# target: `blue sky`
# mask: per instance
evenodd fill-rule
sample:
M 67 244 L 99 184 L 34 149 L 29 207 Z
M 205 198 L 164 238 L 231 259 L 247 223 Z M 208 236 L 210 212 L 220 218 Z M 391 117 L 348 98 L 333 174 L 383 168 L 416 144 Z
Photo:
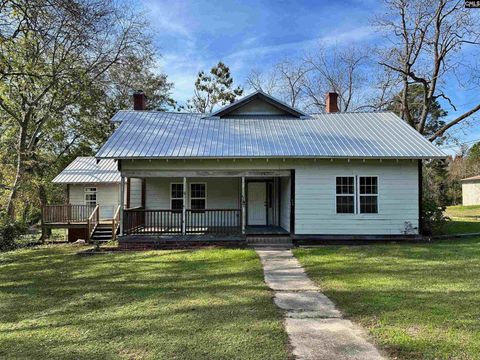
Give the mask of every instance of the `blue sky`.
M 158 62 L 159 70 L 164 71 L 175 84 L 174 98 L 181 103 L 192 96 L 194 81 L 199 70 L 208 70 L 220 60 L 230 66 L 235 82 L 242 86 L 246 76 L 252 68 L 267 69 L 280 59 L 299 55 L 315 47 L 319 42 L 341 46 L 354 43 L 358 46 L 375 44 L 382 40 L 375 28 L 370 24 L 374 16 L 382 11 L 380 0 L 304 1 L 276 1 L 250 0 L 238 1 L 216 0 L 207 1 L 169 0 L 141 0 L 147 16 L 151 24 L 156 47 L 162 55 Z M 478 92 L 460 88 L 453 83 L 448 85 L 452 90 L 453 100 L 459 111 L 449 110 L 449 115 L 453 116 L 474 105 L 479 98 Z M 470 125 L 452 130 L 462 142 L 480 138 L 479 121 L 472 121 Z

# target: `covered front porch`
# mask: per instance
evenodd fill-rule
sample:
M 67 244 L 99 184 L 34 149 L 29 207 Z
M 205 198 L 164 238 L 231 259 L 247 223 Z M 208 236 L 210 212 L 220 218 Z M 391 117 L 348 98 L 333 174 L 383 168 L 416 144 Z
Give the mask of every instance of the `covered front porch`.
M 141 241 L 147 239 L 183 239 L 187 240 L 202 239 L 243 239 L 248 236 L 263 235 L 289 235 L 292 230 L 293 193 L 292 188 L 293 171 L 288 170 L 268 171 L 145 171 L 137 170 L 135 171 L 122 171 L 121 188 L 127 190 L 119 192 L 129 198 L 123 202 L 129 205 L 132 191 L 129 187 L 133 179 L 143 179 L 136 182 L 142 184 L 142 200 L 139 206 L 127 206 L 122 209 L 122 221 L 120 227 L 120 241 Z

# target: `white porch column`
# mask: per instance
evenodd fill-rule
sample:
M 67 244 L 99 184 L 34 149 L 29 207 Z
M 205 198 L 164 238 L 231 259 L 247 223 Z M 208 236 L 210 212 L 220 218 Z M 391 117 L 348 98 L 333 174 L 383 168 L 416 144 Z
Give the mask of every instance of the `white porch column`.
M 124 220 L 123 212 L 124 210 L 125 190 L 125 177 L 123 176 L 121 176 L 120 189 L 120 236 L 123 236 Z
M 187 178 L 185 177 L 183 177 L 183 198 L 182 217 L 182 234 L 185 235 L 186 235 L 186 206 L 187 198 L 186 193 L 187 195 Z
M 241 181 L 241 226 L 242 234 L 245 234 L 246 226 L 246 206 L 245 187 L 245 178 L 246 177 L 242 176 Z

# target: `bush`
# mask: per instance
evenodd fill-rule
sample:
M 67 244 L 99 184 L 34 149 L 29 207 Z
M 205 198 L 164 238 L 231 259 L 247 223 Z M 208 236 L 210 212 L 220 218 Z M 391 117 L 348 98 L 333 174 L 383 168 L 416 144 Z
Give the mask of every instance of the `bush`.
M 423 229 L 424 235 L 429 235 L 441 233 L 449 218 L 444 215 L 446 207 L 442 205 L 433 197 L 428 195 L 423 198 L 422 216 L 423 224 Z
M 6 251 L 14 249 L 16 246 L 16 239 L 23 233 L 25 229 L 24 225 L 17 222 L 13 221 L 5 214 L 0 214 L 0 251 Z

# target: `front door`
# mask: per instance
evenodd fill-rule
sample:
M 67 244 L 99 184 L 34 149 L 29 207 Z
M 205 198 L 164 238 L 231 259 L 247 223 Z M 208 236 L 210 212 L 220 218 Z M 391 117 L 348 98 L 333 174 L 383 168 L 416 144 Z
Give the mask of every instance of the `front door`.
M 248 215 L 247 220 L 247 225 L 266 225 L 267 223 L 266 197 L 267 193 L 266 188 L 266 182 L 249 182 L 247 187 L 248 191 L 247 204 L 247 213 Z

